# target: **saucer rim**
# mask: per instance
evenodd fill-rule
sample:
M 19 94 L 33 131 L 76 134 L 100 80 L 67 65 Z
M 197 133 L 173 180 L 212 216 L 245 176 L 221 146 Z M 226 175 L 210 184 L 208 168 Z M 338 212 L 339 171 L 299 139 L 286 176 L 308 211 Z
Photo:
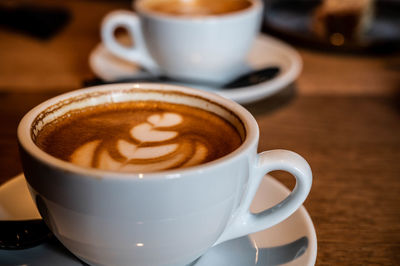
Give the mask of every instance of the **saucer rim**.
M 210 91 L 235 101 L 241 104 L 246 104 L 258 101 L 271 96 L 277 93 L 295 81 L 301 73 L 303 66 L 303 62 L 301 57 L 297 50 L 283 41 L 262 32 L 257 35 L 256 40 L 263 43 L 269 47 L 269 49 L 279 53 L 287 58 L 289 67 L 285 69 L 274 78 L 255 85 L 229 89 L 229 90 L 204 86 L 200 86 L 200 88 L 205 88 Z M 107 51 L 102 42 L 99 42 L 91 51 L 89 55 L 89 66 L 93 73 L 100 78 L 106 81 L 112 81 L 122 77 L 113 77 L 109 76 L 99 69 L 103 68 L 96 63 L 96 58 L 105 51 L 111 56 L 112 56 L 124 63 L 134 65 L 139 68 L 140 66 L 134 63 L 114 56 L 109 52 Z M 140 78 L 149 77 L 143 72 L 137 71 L 137 72 L 126 78 Z M 197 87 L 193 84 L 182 82 L 181 84 L 190 87 Z M 254 48 L 254 45 L 249 53 L 249 55 Z M 272 53 L 271 50 L 265 53 Z M 247 62 L 250 59 L 246 59 Z
M 299 212 L 302 220 L 304 221 L 305 230 L 308 234 L 307 235 L 309 238 L 309 244 L 308 249 L 310 250 L 307 261 L 307 265 L 311 266 L 315 265 L 317 256 L 317 241 L 316 230 L 310 215 L 303 204 L 296 212 Z M 24 175 L 25 174 L 21 173 L 1 184 L 0 185 L 0 195 L 8 189 L 12 188 L 13 184 L 16 183 L 21 182 L 21 179 L 25 179 Z M 289 194 L 291 191 L 278 180 L 270 175 L 266 174 L 263 179 L 281 191 L 281 193 Z M 296 259 L 284 265 L 291 266 L 297 266 Z M 29 217 L 31 219 L 40 218 L 40 214 L 39 216 Z M 260 232 L 256 232 L 248 236 L 250 237 L 259 233 Z M 0 214 L 0 220 L 4 219 L 3 218 L 1 212 Z M 14 219 L 17 220 L 22 220 L 20 219 Z M 301 257 L 297 258 L 300 259 Z
M 302 218 L 305 222 L 306 232 L 307 230 L 310 234 L 306 237 L 310 237 L 308 249 L 310 250 L 309 260 L 307 265 L 311 266 L 315 265 L 317 256 L 318 248 L 318 243 L 317 239 L 316 230 L 313 222 L 310 215 L 304 205 L 300 205 L 302 206 L 297 210 L 295 211 L 300 213 Z M 275 187 L 280 189 L 286 193 L 289 194 L 291 191 L 284 185 L 278 180 L 272 176 L 268 174 L 266 174 L 263 179 L 267 179 L 269 183 L 273 183 Z M 295 261 L 295 260 L 284 265 L 289 266 Z

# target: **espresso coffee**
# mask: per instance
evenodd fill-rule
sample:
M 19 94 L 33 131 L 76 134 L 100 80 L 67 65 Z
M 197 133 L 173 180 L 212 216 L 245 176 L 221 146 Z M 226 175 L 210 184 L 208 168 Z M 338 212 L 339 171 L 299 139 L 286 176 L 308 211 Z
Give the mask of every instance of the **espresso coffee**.
M 198 16 L 217 15 L 234 12 L 247 8 L 251 6 L 251 2 L 248 0 L 147 0 L 142 2 L 142 7 L 148 10 L 156 12 L 163 13 L 169 15 L 183 15 Z
M 202 164 L 219 158 L 232 152 L 241 145 L 242 139 L 235 127 L 226 120 L 215 114 L 198 108 L 180 104 L 152 101 L 131 101 L 133 102 L 113 103 L 103 104 L 71 111 L 52 121 L 41 128 L 34 139 L 38 147 L 53 156 L 80 166 L 96 168 L 104 170 L 127 172 L 148 172 L 187 167 Z

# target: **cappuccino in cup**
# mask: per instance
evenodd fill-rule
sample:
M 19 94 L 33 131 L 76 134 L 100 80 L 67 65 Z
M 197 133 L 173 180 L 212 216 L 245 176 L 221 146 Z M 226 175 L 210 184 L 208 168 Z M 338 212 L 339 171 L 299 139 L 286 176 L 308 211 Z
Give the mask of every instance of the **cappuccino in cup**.
M 238 148 L 242 142 L 240 134 L 230 123 L 220 116 L 204 110 L 186 105 L 152 101 L 139 101 L 137 102 L 109 103 L 70 111 L 43 127 L 35 139 L 36 144 L 47 153 L 60 159 L 71 162 L 80 166 L 97 168 L 103 170 L 127 172 L 149 172 L 194 166 L 214 160 L 226 155 Z M 42 123 L 38 119 L 35 123 Z
M 210 248 L 220 243 L 268 228 L 284 220 L 300 207 L 310 191 L 312 178 L 310 167 L 302 157 L 292 151 L 276 150 L 257 153 L 259 133 L 256 121 L 248 111 L 237 103 L 212 93 L 179 86 L 147 83 L 143 84 L 113 84 L 77 90 L 52 98 L 37 106 L 25 115 L 18 127 L 18 139 L 23 170 L 31 196 L 48 227 L 65 247 L 83 261 L 91 265 L 180 266 L 189 265 Z M 287 198 L 271 208 L 256 214 L 250 212 L 250 205 L 265 174 L 275 170 L 285 170 L 296 178 L 296 187 Z

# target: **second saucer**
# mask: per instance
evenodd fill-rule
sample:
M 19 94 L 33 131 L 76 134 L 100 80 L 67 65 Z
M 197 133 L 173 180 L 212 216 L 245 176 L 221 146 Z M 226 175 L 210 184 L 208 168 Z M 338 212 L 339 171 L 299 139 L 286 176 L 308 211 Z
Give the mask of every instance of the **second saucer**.
M 231 89 L 222 89 L 216 86 L 202 85 L 196 85 L 185 82 L 179 83 L 182 85 L 193 87 L 214 92 L 242 104 L 251 103 L 272 95 L 278 92 L 294 81 L 300 73 L 302 68 L 302 61 L 300 56 L 295 49 L 280 40 L 264 34 L 260 34 L 256 39 L 245 61 L 240 68 L 242 73 L 271 66 L 275 66 L 280 68 L 280 73 L 274 78 L 256 85 Z M 89 58 L 89 64 L 93 72 L 100 78 L 109 82 L 121 79 L 138 78 L 146 78 L 152 75 L 142 69 L 140 65 L 120 59 L 109 52 L 101 42 L 91 52 Z

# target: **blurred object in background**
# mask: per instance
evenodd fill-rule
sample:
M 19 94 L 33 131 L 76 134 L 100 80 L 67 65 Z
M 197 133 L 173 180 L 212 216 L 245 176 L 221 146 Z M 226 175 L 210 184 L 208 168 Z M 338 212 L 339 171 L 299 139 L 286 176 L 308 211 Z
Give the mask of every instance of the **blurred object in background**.
M 312 24 L 311 26 L 314 33 L 321 38 L 329 41 L 332 45 L 339 46 L 343 45 L 346 42 L 355 42 L 362 41 L 366 33 L 370 29 L 373 18 L 374 6 L 374 0 L 323 0 L 321 4 L 315 9 L 312 20 Z
M 69 10 L 59 7 L 46 7 L 19 1 L 5 1 L 0 3 L 0 31 L 2 28 L 28 35 L 41 40 L 48 40 L 57 34 L 68 22 L 71 16 Z
M 364 53 L 368 52 L 389 53 L 400 49 L 400 0 L 264 0 L 266 4 L 264 23 L 264 31 L 284 39 L 290 42 L 308 47 L 327 51 L 356 52 Z

